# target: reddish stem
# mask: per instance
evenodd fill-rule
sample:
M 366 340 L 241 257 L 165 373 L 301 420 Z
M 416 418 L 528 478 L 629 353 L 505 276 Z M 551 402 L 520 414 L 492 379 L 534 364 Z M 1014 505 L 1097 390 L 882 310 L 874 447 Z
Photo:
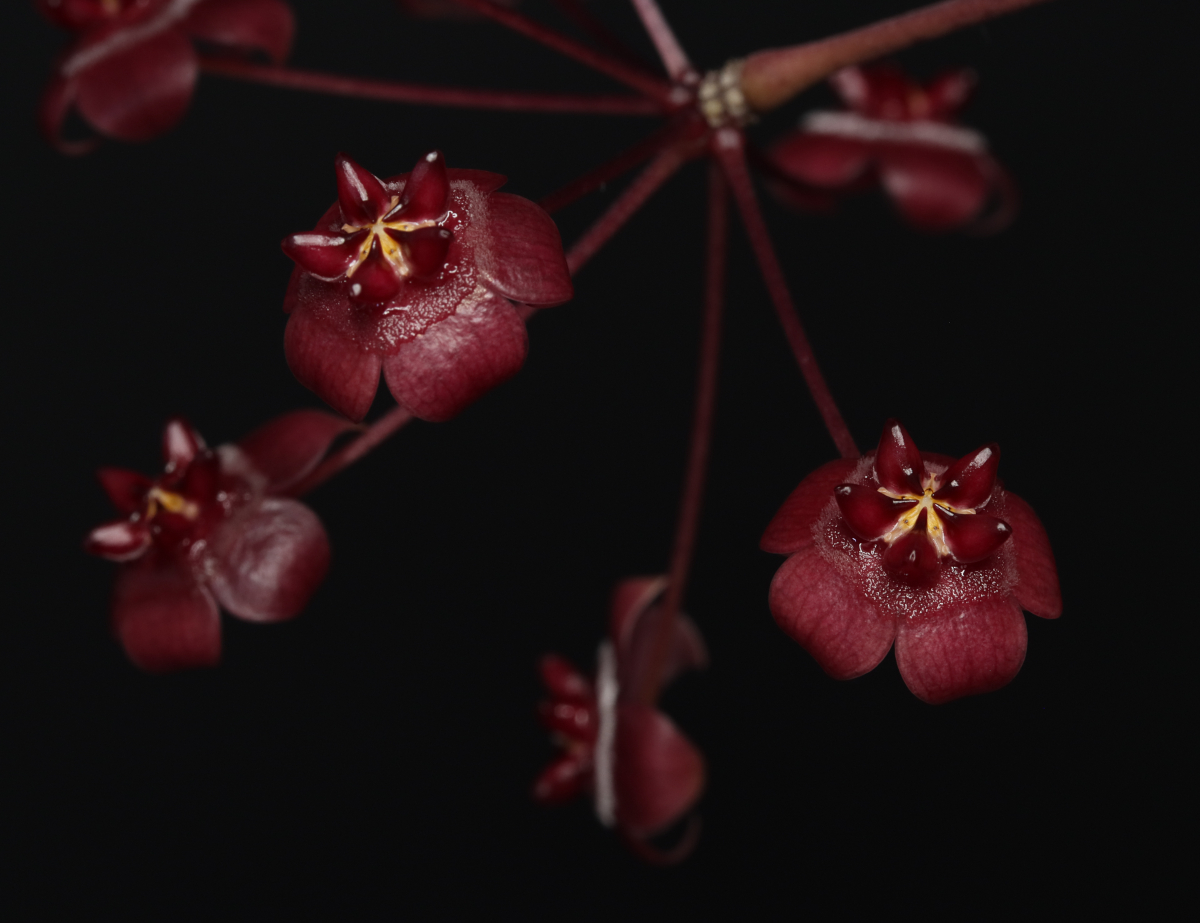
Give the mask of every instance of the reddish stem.
M 522 111 L 624 115 L 658 115 L 663 110 L 653 100 L 635 96 L 612 94 L 601 95 L 541 93 L 431 86 L 335 75 L 263 64 L 233 58 L 201 57 L 201 68 L 210 73 L 275 86 L 337 95 L 405 103 Z
M 728 225 L 727 188 L 718 166 L 712 162 L 709 171 L 708 198 L 708 229 L 704 313 L 698 364 L 696 395 L 684 483 L 671 556 L 668 583 L 661 606 L 662 615 L 656 626 L 649 667 L 644 676 L 644 689 L 638 690 L 639 700 L 651 706 L 657 701 L 663 673 L 674 637 L 675 620 L 680 607 L 693 556 L 706 478 L 716 397 L 725 284 Z
M 780 322 L 806 383 L 837 449 L 844 458 L 857 458 L 860 454 L 823 377 L 808 339 L 797 313 L 758 203 L 744 155 L 744 139 L 738 129 L 724 128 L 714 134 L 712 149 L 719 162 L 729 183 Z
M 697 119 L 676 119 L 618 155 L 614 158 L 539 200 L 539 204 L 548 212 L 553 213 L 628 171 L 655 154 L 686 137 L 698 138 L 706 129 Z
M 358 437 L 325 459 L 307 476 L 288 490 L 289 495 L 297 497 L 306 494 L 361 458 L 414 418 L 408 410 L 397 405 L 363 431 Z
M 551 0 L 555 5 L 590 37 L 616 57 L 635 67 L 645 70 L 647 65 L 631 50 L 585 7 L 577 0 Z
M 675 99 L 669 83 L 621 60 L 594 49 L 509 8 L 499 6 L 490 0 L 456 0 L 454 1 L 492 19 L 579 62 L 619 81 L 660 103 L 666 109 L 674 108 L 680 101 Z
M 781 49 L 759 51 L 747 57 L 742 74 L 742 90 L 748 104 L 756 111 L 764 112 L 781 105 L 799 92 L 844 67 L 890 54 L 917 42 L 933 38 L 1047 0 L 946 0 L 929 6 L 825 39 Z
M 679 82 L 690 76 L 696 76 L 696 72 L 674 33 L 661 11 L 656 0 L 632 0 L 633 5 L 643 25 L 652 41 L 667 72 L 674 82 Z
M 688 157 L 677 148 L 669 148 L 658 155 L 631 183 L 565 254 L 570 273 L 574 276 L 640 208 L 661 185 L 675 173 Z

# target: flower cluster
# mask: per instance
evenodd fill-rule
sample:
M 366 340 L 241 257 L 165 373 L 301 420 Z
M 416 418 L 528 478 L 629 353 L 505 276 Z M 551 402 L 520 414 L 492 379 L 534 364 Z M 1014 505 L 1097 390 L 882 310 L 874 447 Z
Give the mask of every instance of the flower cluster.
M 635 578 L 621 582 L 613 596 L 609 639 L 599 647 L 596 680 L 594 684 L 563 658 L 551 654 L 542 659 L 541 674 L 550 699 L 542 703 L 539 714 L 544 725 L 554 733 L 564 752 L 544 770 L 534 785 L 534 798 L 549 805 L 564 802 L 585 791 L 592 795 L 598 820 L 607 827 L 615 827 L 628 838 L 640 842 L 670 827 L 690 809 L 704 788 L 704 761 L 700 753 L 667 716 L 635 698 L 648 671 L 658 668 L 652 661 L 655 636 L 664 614 L 658 604 L 666 587 L 665 578 Z M 686 615 L 674 618 L 671 643 L 662 675 L 664 685 L 684 669 L 703 667 L 708 659 L 700 634 Z
M 829 81 L 849 109 L 838 111 L 813 111 L 804 118 L 800 128 L 777 141 L 769 151 L 773 162 L 787 177 L 817 189 L 843 193 L 881 185 L 906 221 L 916 228 L 933 231 L 954 229 L 979 219 L 993 194 L 1000 194 L 1005 200 L 990 224 L 993 228 L 1012 214 L 1014 192 L 1005 172 L 987 152 L 986 138 L 953 122 L 971 95 L 975 81 L 970 70 L 950 71 L 921 86 L 892 65 L 882 64 L 866 68 L 848 67 L 834 74 Z M 786 199 L 794 198 L 786 186 L 776 185 L 776 192 Z M 807 200 L 795 203 L 805 208 Z
M 545 210 L 520 196 L 497 192 L 505 177 L 479 170 L 447 169 L 441 153 L 434 151 L 422 158 L 410 173 L 381 180 L 342 154 L 336 160 L 338 199 L 311 232 L 291 235 L 282 247 L 296 263 L 284 306 L 290 316 L 285 335 L 286 358 L 295 376 L 339 412 L 361 421 L 373 402 L 381 373 L 396 400 L 422 419 L 440 421 L 453 417 L 489 389 L 513 376 L 523 365 L 528 346 L 524 322 L 511 302 L 544 307 L 567 301 L 574 293 L 557 229 Z
M 236 53 L 259 52 L 278 64 L 287 57 L 295 25 L 290 8 L 281 0 L 38 0 L 38 7 L 54 23 L 78 36 L 56 62 L 55 72 L 44 93 L 39 112 L 40 126 L 48 139 L 66 153 L 81 153 L 91 148 L 95 142 L 67 142 L 62 137 L 62 124 L 72 107 L 102 135 L 129 142 L 152 139 L 180 121 L 191 100 L 200 65 L 193 39 Z
M 877 450 L 860 459 L 842 459 L 823 466 L 800 483 L 769 525 L 760 543 L 765 551 L 790 555 L 771 585 L 769 602 L 777 622 L 834 678 L 849 679 L 873 670 L 895 643 L 897 664 L 908 687 L 923 701 L 935 703 L 997 689 L 1011 681 L 1022 666 L 1028 642 L 1022 608 L 1042 618 L 1057 618 L 1062 609 L 1054 559 L 1044 530 L 1032 508 L 997 482 L 998 446 L 989 445 L 956 461 L 943 455 L 920 453 L 901 424 L 889 420 Z
M 217 664 L 221 653 L 220 624 L 217 603 L 237 617 L 258 623 L 285 620 L 299 613 L 328 570 L 330 548 L 323 526 L 310 508 L 286 496 L 287 490 L 313 469 L 336 437 L 353 427 L 345 421 L 318 411 L 298 411 L 272 420 L 237 444 L 208 449 L 200 435 L 181 417 L 168 421 L 163 436 L 164 471 L 156 480 L 126 469 L 104 468 L 97 473 L 103 488 L 123 518 L 94 528 L 84 544 L 88 552 L 120 563 L 113 599 L 112 627 L 131 659 L 143 669 L 158 672 Z

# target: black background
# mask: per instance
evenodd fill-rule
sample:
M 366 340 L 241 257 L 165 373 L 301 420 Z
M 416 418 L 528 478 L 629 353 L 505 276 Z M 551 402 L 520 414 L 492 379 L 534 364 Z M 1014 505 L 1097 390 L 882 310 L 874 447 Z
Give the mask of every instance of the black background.
M 1173 783 L 1195 729 L 1183 716 L 1193 601 L 1178 597 L 1193 550 L 1190 365 L 1195 257 L 1194 33 L 1180 3 L 1063 0 L 902 54 L 917 75 L 970 63 L 984 80 L 965 121 L 983 130 L 1024 191 L 1024 213 L 999 237 L 925 236 L 906 230 L 879 196 L 852 201 L 831 217 L 794 215 L 768 203 L 767 219 L 830 384 L 860 445 L 873 445 L 886 416 L 901 417 L 922 449 L 958 455 L 994 439 L 1003 447 L 1002 477 L 1041 513 L 1058 556 L 1066 610 L 1057 623 L 1029 617 L 1029 657 L 1005 691 L 934 708 L 908 694 L 891 658 L 856 682 L 834 683 L 772 623 L 765 591 L 779 560 L 756 550 L 762 527 L 801 477 L 835 454 L 784 345 L 740 228 L 732 236 L 728 320 L 711 483 L 687 605 L 712 647 L 712 668 L 672 687 L 663 704 L 708 756 L 703 843 L 681 868 L 643 867 L 579 805 L 548 811 L 530 803 L 529 783 L 553 752 L 534 719 L 537 656 L 554 649 L 589 667 L 616 579 L 665 569 L 686 442 L 701 294 L 703 167 L 686 168 L 578 278 L 575 302 L 537 317 L 525 370 L 448 425 L 415 425 L 310 497 L 334 542 L 334 569 L 302 617 L 265 628 L 227 618 L 221 668 L 165 678 L 139 674 L 107 632 L 111 564 L 81 554 L 81 536 L 112 514 L 91 473 L 105 463 L 156 471 L 162 421 L 183 411 L 213 443 L 234 440 L 279 411 L 318 404 L 289 374 L 281 348 L 285 234 L 308 228 L 333 199 L 333 153 L 342 149 L 382 176 L 402 171 L 434 146 L 454 165 L 507 173 L 511 191 L 537 199 L 642 136 L 652 120 L 455 111 L 333 99 L 203 78 L 185 122 L 157 141 L 66 159 L 44 145 L 32 127 L 35 102 L 63 37 L 20 1 L 3 6 L 5 425 L 6 642 L 3 646 L 6 918 L 267 919 L 678 919 L 940 916 L 982 920 L 1133 898 L 1143 907 L 1174 886 L 1169 854 L 1140 869 L 1184 819 Z M 606 91 L 609 82 L 495 25 L 410 21 L 385 0 L 297 1 L 296 66 L 435 83 Z M 700 68 L 758 48 L 820 37 L 912 6 L 906 2 L 663 1 Z M 831 97 L 819 87 L 751 129 L 764 142 Z M 556 215 L 569 243 L 613 196 L 613 187 Z M 593 4 L 613 28 L 650 53 L 627 4 Z M 529 2 L 529 12 L 560 23 L 548 3 Z

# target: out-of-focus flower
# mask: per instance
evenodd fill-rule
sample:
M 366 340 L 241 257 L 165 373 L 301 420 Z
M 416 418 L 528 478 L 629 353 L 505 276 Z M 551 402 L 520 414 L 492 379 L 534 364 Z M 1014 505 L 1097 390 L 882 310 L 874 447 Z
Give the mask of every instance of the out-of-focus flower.
M 950 71 L 921 86 L 892 65 L 882 64 L 867 68 L 849 67 L 838 72 L 829 80 L 849 110 L 810 112 L 797 129 L 775 142 L 768 154 L 780 172 L 804 185 L 845 193 L 881 184 L 909 225 L 934 232 L 962 227 L 981 219 L 990 200 L 999 199 L 996 211 L 977 228 L 996 231 L 1015 214 L 1015 188 L 1002 167 L 987 153 L 987 141 L 980 133 L 954 123 L 958 113 L 969 99 L 975 83 L 972 71 Z M 787 189 L 776 189 L 787 200 Z
M 447 19 L 467 21 L 481 20 L 486 18 L 470 8 L 452 0 L 396 0 L 399 7 L 412 16 L 429 19 Z M 499 6 L 512 8 L 518 5 L 521 0 L 494 0 Z
M 1015 677 L 1025 658 L 1027 635 L 1022 609 L 1048 619 L 1061 614 L 1061 599 L 1054 559 L 1044 529 L 1031 507 L 996 481 L 999 447 L 989 445 L 956 461 L 945 456 L 919 452 L 900 423 L 888 421 L 877 451 L 862 458 L 832 461 L 804 479 L 772 520 L 761 541 L 763 550 L 790 555 L 771 583 L 769 603 L 777 622 L 836 679 L 849 679 L 873 670 L 895 643 L 897 665 L 906 684 L 920 699 L 934 704 L 1003 687 Z
M 290 317 L 285 336 L 286 359 L 297 378 L 338 411 L 355 421 L 364 418 L 375 396 L 381 372 L 396 400 L 420 418 L 437 421 L 450 419 L 492 387 L 512 377 L 523 364 L 527 350 L 526 326 L 511 302 L 547 307 L 569 300 L 573 291 L 557 228 L 545 210 L 524 198 L 495 191 L 506 181 L 503 176 L 478 170 L 448 169 L 440 152 L 423 156 L 412 172 L 382 181 L 344 155 L 336 157 L 338 199 L 311 232 L 291 235 L 282 248 L 296 263 L 284 306 Z
M 583 792 L 591 793 L 600 823 L 618 829 L 629 841 L 639 843 L 670 827 L 691 808 L 704 786 L 704 763 L 701 754 L 666 715 L 634 698 L 648 670 L 656 668 L 652 662 L 655 633 L 663 613 L 657 605 L 666 587 L 665 577 L 625 579 L 614 591 L 609 639 L 599 647 L 596 680 L 591 682 L 563 658 L 551 654 L 542 659 L 541 674 L 550 698 L 541 704 L 540 719 L 554 733 L 564 752 L 536 779 L 534 797 L 545 804 L 561 803 Z M 687 616 L 677 615 L 662 675 L 664 685 L 684 669 L 704 666 L 708 659 L 700 634 Z
M 278 64 L 287 57 L 295 25 L 290 8 L 281 0 L 38 0 L 38 8 L 56 24 L 79 35 L 77 39 L 55 62 L 55 74 L 44 92 L 39 111 L 39 121 L 46 138 L 66 153 L 81 153 L 93 147 L 96 141 L 68 142 L 62 138 L 62 123 L 72 107 L 102 135 L 130 142 L 149 140 L 169 129 L 181 119 L 191 100 L 200 64 L 192 40 L 235 53 L 262 53 Z
M 126 469 L 104 468 L 97 473 L 102 486 L 124 518 L 97 527 L 84 542 L 88 552 L 120 563 L 113 599 L 112 628 L 133 662 L 155 673 L 218 663 L 222 636 L 217 604 L 242 619 L 259 622 L 283 621 L 299 613 L 327 572 L 330 551 L 323 525 L 307 506 L 286 496 L 286 491 L 314 468 L 337 436 L 354 427 L 346 421 L 320 411 L 297 411 L 272 420 L 237 444 L 208 449 L 200 435 L 182 418 L 170 419 L 163 434 L 164 472 L 156 480 Z

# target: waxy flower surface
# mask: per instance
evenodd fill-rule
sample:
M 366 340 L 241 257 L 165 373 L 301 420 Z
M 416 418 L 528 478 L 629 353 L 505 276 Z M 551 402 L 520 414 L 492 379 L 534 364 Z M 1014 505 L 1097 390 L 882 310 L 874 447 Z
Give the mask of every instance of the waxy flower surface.
M 1005 172 L 988 153 L 985 137 L 953 121 L 970 97 L 975 82 L 971 71 L 951 71 L 922 86 L 891 65 L 884 64 L 866 68 L 850 67 L 837 72 L 829 80 L 849 110 L 809 112 L 799 129 L 777 141 L 768 152 L 773 162 L 786 175 L 803 184 L 842 193 L 881 184 L 907 222 L 918 228 L 932 231 L 959 228 L 980 217 L 994 193 L 1005 199 L 994 223 L 1012 212 L 1014 192 Z
M 342 154 L 336 160 L 338 199 L 311 232 L 291 235 L 282 248 L 296 263 L 284 306 L 290 315 L 285 336 L 286 359 L 297 378 L 338 411 L 355 421 L 364 418 L 375 396 L 381 372 L 395 399 L 423 420 L 449 420 L 492 387 L 512 377 L 523 365 L 528 346 L 524 322 L 511 302 L 540 306 L 558 305 L 572 297 L 572 287 L 557 228 L 545 210 L 521 197 L 495 191 L 506 181 L 501 175 L 475 170 L 447 169 L 439 151 L 423 156 L 411 173 L 381 180 Z
M 72 107 L 101 134 L 124 141 L 144 141 L 163 133 L 181 119 L 191 100 L 200 65 L 193 39 L 236 53 L 262 53 L 278 64 L 287 57 L 295 25 L 290 8 L 281 0 L 37 0 L 40 10 L 56 24 L 78 34 L 78 38 L 56 62 L 54 75 L 43 96 L 38 117 L 47 139 L 66 152 L 78 153 L 89 149 L 94 142 L 66 142 L 61 135 L 63 122 Z
M 701 754 L 666 715 L 634 698 L 646 670 L 655 668 L 650 661 L 655 630 L 662 612 L 655 606 L 667 586 L 664 578 L 637 578 L 621 582 L 613 597 L 609 640 L 599 647 L 596 679 L 593 683 L 560 656 L 546 655 L 541 664 L 542 679 L 551 698 L 541 704 L 540 715 L 543 724 L 554 732 L 564 752 L 536 779 L 534 797 L 546 804 L 562 803 L 585 791 L 591 794 L 599 821 L 638 841 L 665 830 L 682 817 L 696 801 L 704 786 L 704 763 Z M 672 641 L 663 675 L 663 685 L 684 669 L 704 666 L 708 660 L 702 639 L 691 621 L 680 614 L 675 620 Z
M 263 623 L 288 619 L 299 613 L 327 572 L 330 551 L 323 525 L 307 506 L 283 494 L 318 464 L 334 438 L 352 427 L 347 422 L 321 411 L 299 411 L 274 419 L 237 444 L 208 449 L 199 434 L 182 418 L 169 420 L 163 435 L 164 472 L 156 480 L 126 469 L 104 468 L 97 473 L 101 484 L 123 517 L 92 530 L 84 545 L 88 552 L 121 563 L 113 596 L 112 621 L 115 633 L 135 665 L 156 672 L 217 664 L 222 646 L 218 604 L 241 619 Z
M 765 551 L 790 555 L 771 583 L 769 603 L 777 622 L 834 678 L 849 679 L 871 671 L 895 644 L 897 665 L 906 684 L 920 699 L 934 704 L 1003 687 L 1015 677 L 1025 658 L 1027 635 L 1022 609 L 1047 619 L 1061 614 L 1061 599 L 1054 559 L 1044 529 L 1031 507 L 997 482 L 998 446 L 988 445 L 956 461 L 945 456 L 919 452 L 902 425 L 889 420 L 877 450 L 862 458 L 833 461 L 804 479 L 770 523 L 760 544 Z

